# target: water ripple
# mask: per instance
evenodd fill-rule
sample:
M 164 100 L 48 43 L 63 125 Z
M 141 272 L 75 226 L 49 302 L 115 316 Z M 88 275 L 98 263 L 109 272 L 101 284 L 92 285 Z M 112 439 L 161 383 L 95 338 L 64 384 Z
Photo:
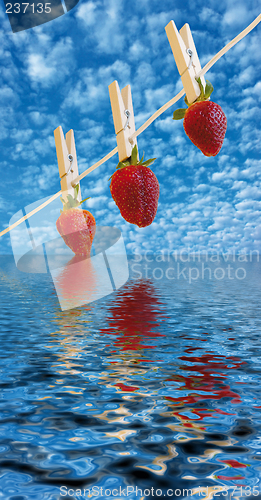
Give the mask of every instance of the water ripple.
M 105 489 L 140 488 L 142 494 L 130 494 L 128 498 L 142 498 L 144 488 L 162 489 L 163 494 L 169 489 L 192 489 L 196 499 L 196 487 L 209 488 L 208 493 L 216 487 L 260 487 L 260 429 L 261 425 L 260 380 L 261 365 L 259 328 L 261 324 L 258 303 L 260 296 L 260 274 L 253 262 L 248 281 L 235 283 L 198 281 L 192 284 L 154 279 L 130 279 L 123 288 L 106 298 L 70 311 L 61 312 L 50 276 L 23 274 L 16 269 L 11 259 L 1 257 L 0 276 L 1 283 L 0 424 L 0 485 L 5 499 L 16 500 L 34 499 L 87 498 L 83 489 L 102 488 L 94 497 L 105 498 Z

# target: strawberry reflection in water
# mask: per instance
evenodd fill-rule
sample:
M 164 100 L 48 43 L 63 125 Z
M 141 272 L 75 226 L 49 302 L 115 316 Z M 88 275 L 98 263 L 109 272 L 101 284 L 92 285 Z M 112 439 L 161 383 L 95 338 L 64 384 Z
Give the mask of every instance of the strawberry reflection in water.
M 75 255 L 63 268 L 60 273 L 56 278 L 56 284 L 55 284 L 61 305 L 63 309 L 73 308 L 92 301 L 94 298 L 97 287 L 96 271 L 92 263 L 92 259 L 85 256 Z
M 231 370 L 237 370 L 243 363 L 240 359 L 233 356 L 226 357 L 218 354 L 208 354 L 206 353 L 200 356 L 182 356 L 178 359 L 190 363 L 189 367 L 186 365 L 179 366 L 179 370 L 189 371 L 189 374 L 183 375 L 177 372 L 167 379 L 167 382 L 178 382 L 182 384 L 181 387 L 176 389 L 176 397 L 165 397 L 168 402 L 168 406 L 172 408 L 171 412 L 179 421 L 184 431 L 189 429 L 193 430 L 205 431 L 206 427 L 202 426 L 202 421 L 207 417 L 218 418 L 222 415 L 233 415 L 234 413 L 230 413 L 222 410 L 222 398 L 230 398 L 230 404 L 240 404 L 241 400 L 239 394 L 232 390 L 226 380 L 228 376 L 227 372 Z M 198 347 L 194 348 L 190 347 L 189 352 L 196 351 Z M 218 408 L 215 408 L 215 401 L 220 401 Z M 213 408 L 206 404 L 208 400 Z M 184 391 L 189 394 L 184 396 Z M 179 397 L 179 391 L 182 393 Z M 196 415 L 194 419 L 192 414 Z M 188 412 L 191 414 L 189 418 Z
M 189 356 L 183 355 L 179 359 L 187 364 L 179 366 L 179 371 L 190 372 L 184 374 L 176 373 L 167 379 L 167 382 L 178 382 L 182 384 L 176 391 L 175 397 L 164 397 L 168 405 L 168 410 L 160 415 L 167 417 L 174 416 L 174 422 L 168 427 L 178 434 L 175 445 L 197 439 L 201 440 L 207 438 L 208 444 L 196 458 L 198 470 L 202 470 L 199 464 L 217 461 L 217 472 L 214 476 L 215 479 L 230 481 L 235 480 L 245 480 L 244 475 L 223 475 L 224 466 L 247 468 L 238 461 L 228 461 L 224 459 L 216 459 L 216 455 L 226 453 L 226 448 L 234 445 L 230 435 L 223 431 L 224 438 L 218 437 L 212 425 L 218 426 L 224 422 L 226 427 L 226 418 L 235 419 L 237 414 L 236 405 L 240 405 L 241 401 L 240 395 L 231 388 L 227 380 L 231 371 L 240 369 L 245 362 L 234 356 L 224 356 L 216 353 L 206 352 L 200 356 L 193 355 Z M 188 456 L 186 460 L 195 468 L 195 457 Z M 186 351 L 192 353 L 200 347 L 190 348 Z M 235 410 L 228 408 L 228 400 L 230 405 L 235 405 Z
M 113 343 L 114 349 L 110 353 L 112 357 L 109 379 L 110 383 L 112 378 L 116 379 L 116 382 L 112 384 L 121 392 L 140 394 L 148 391 L 140 384 L 140 373 L 145 375 L 148 368 L 140 363 L 155 363 L 156 357 L 152 361 L 151 350 L 157 348 L 160 338 L 166 337 L 158 331 L 160 324 L 166 317 L 161 309 L 161 304 L 156 289 L 150 280 L 143 279 L 133 282 L 131 281 L 118 291 L 107 321 L 109 326 L 101 330 L 101 333 L 116 337 Z M 117 361 L 114 360 L 114 353 L 116 353 Z M 139 365 L 138 369 L 135 365 Z
M 111 352 L 128 351 L 139 351 L 141 356 L 144 349 L 153 349 L 158 345 L 147 344 L 146 340 L 153 339 L 166 336 L 156 331 L 159 327 L 159 320 L 164 322 L 163 314 L 160 309 L 160 305 L 155 288 L 149 280 L 140 280 L 133 284 L 129 284 L 118 291 L 115 303 L 112 308 L 108 320 L 109 327 L 100 331 L 103 333 L 116 336 L 114 343 L 117 350 Z M 135 360 L 138 361 L 145 361 L 144 357 Z M 151 359 L 145 360 L 151 362 Z

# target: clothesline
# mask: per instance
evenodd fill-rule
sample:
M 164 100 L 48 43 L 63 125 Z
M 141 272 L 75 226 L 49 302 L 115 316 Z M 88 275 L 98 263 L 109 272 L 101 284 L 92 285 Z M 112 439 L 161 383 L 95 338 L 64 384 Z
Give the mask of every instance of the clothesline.
M 201 77 L 229 50 L 237 43 L 243 39 L 250 31 L 254 29 L 261 20 L 261 13 L 250 25 L 232 40 L 211 59 L 203 68 L 196 77 Z M 130 141 L 131 141 L 138 136 L 145 130 L 163 113 L 179 100 L 179 99 L 186 94 L 183 88 L 179 93 L 158 110 L 130 137 Z M 0 237 L 7 233 L 38 212 L 60 196 L 63 192 L 60 190 L 48 200 L 7 228 L 0 233 Z M 73 185 L 77 184 L 90 173 L 114 156 L 118 150 L 116 146 L 113 150 L 74 179 Z

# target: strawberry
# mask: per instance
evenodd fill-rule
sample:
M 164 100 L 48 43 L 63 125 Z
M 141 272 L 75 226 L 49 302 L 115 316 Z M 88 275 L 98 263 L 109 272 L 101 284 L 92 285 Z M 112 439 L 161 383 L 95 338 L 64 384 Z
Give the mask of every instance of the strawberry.
M 90 256 L 91 247 L 94 236 L 95 235 L 96 225 L 95 219 L 91 213 L 86 210 L 82 210 L 78 208 L 86 199 L 80 202 L 77 199 L 79 188 L 79 183 L 74 189 L 74 197 L 68 193 L 67 197 L 67 201 L 66 203 L 62 197 L 63 209 L 60 216 L 56 222 L 56 226 L 59 233 L 68 247 L 77 255 L 83 255 Z
M 183 124 L 185 132 L 195 146 L 199 148 L 205 156 L 216 156 L 219 152 L 222 146 L 226 131 L 227 125 L 227 119 L 221 107 L 217 104 L 211 101 L 207 100 L 213 91 L 213 87 L 209 81 L 206 81 L 206 87 L 204 91 L 200 78 L 197 81 L 199 82 L 201 93 L 197 100 L 190 105 L 185 97 L 185 101 L 188 106 L 188 109 L 179 109 L 174 112 L 173 117 L 176 120 L 184 118 Z
M 135 224 L 139 227 L 145 227 L 151 224 L 155 217 L 157 209 L 159 194 L 159 184 L 157 178 L 148 165 L 152 163 L 156 158 L 143 161 L 144 156 L 138 162 L 138 155 L 137 146 L 134 146 L 131 156 L 128 160 L 118 163 L 117 169 L 111 177 L 110 191 L 113 199 L 120 210 L 122 217 L 129 223 Z

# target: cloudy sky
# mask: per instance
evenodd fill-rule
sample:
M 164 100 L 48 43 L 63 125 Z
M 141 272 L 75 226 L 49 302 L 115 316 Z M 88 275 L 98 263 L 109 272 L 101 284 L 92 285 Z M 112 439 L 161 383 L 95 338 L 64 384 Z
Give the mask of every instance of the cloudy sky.
M 136 125 L 136 129 L 154 112 L 173 97 L 182 88 L 180 79 L 164 28 L 172 18 L 179 29 L 188 21 L 190 25 L 202 67 L 224 46 L 259 15 L 258 0 L 252 0 L 248 6 L 244 0 L 208 0 L 207 7 L 203 1 L 174 0 L 131 0 L 101 0 L 89 1 L 81 0 L 75 8 L 65 15 L 41 26 L 13 34 L 2 2 L 0 6 L 0 82 L 0 128 L 2 183 L 0 193 L 0 231 L 7 227 L 11 218 L 18 210 L 59 191 L 60 187 L 53 130 L 61 124 L 65 133 L 72 127 L 75 133 L 78 163 L 80 173 L 111 151 L 116 144 L 108 90 L 108 85 L 116 79 L 121 87 L 131 84 Z M 152 167 L 160 183 L 160 197 L 157 215 L 149 227 L 141 229 L 124 221 L 110 194 L 108 178 L 114 171 L 118 161 L 117 155 L 81 181 L 82 197 L 91 197 L 85 205 L 95 217 L 98 225 L 116 226 L 121 229 L 128 252 L 150 250 L 157 252 L 161 250 L 236 250 L 246 252 L 255 249 L 261 250 L 261 225 L 260 102 L 261 98 L 260 65 L 260 24 L 215 64 L 206 76 L 214 86 L 213 100 L 221 105 L 227 117 L 228 128 L 221 152 L 215 158 L 207 158 L 193 145 L 184 133 L 182 121 L 174 122 L 171 117 L 175 108 L 184 106 L 183 98 L 159 118 L 137 139 L 140 152 L 144 150 L 147 158 L 157 157 Z M 13 253 L 8 233 L 0 239 L 0 253 Z M 55 238 L 55 226 L 47 230 Z

